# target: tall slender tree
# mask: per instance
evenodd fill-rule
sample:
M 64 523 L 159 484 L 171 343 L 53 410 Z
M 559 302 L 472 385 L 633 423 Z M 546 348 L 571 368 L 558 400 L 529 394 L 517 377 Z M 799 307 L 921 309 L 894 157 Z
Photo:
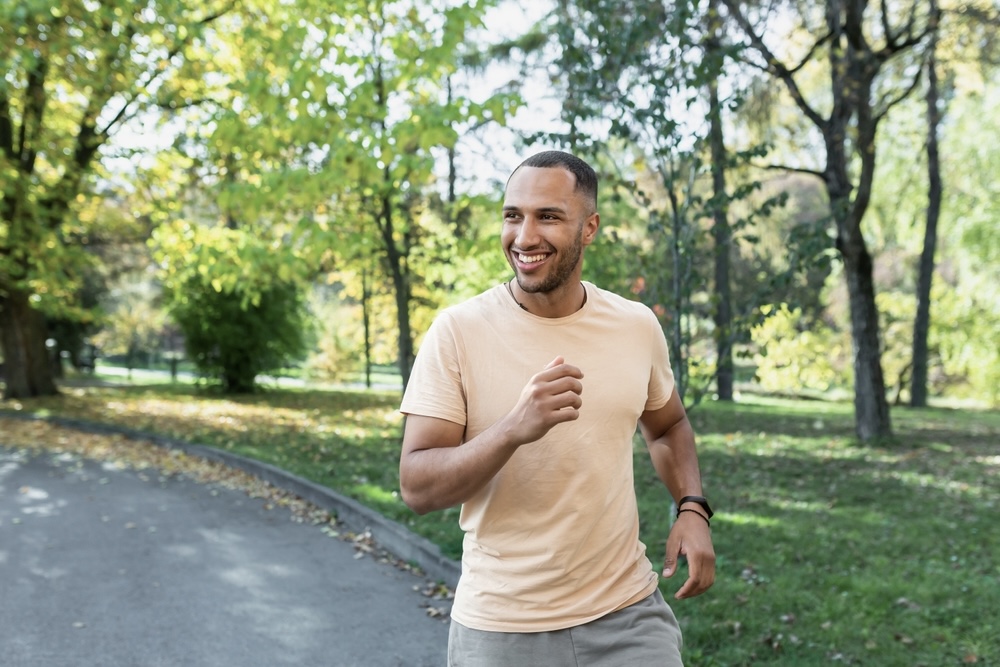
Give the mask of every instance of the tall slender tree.
M 876 7 L 866 0 L 837 0 L 778 7 L 784 19 L 798 20 L 799 34 L 815 36 L 800 53 L 788 55 L 788 37 L 767 30 L 774 17 L 758 11 L 758 5 L 734 0 L 723 0 L 729 15 L 747 42 L 748 62 L 773 76 L 787 91 L 799 111 L 817 133 L 823 152 L 823 163 L 815 168 L 793 166 L 792 170 L 812 174 L 824 182 L 836 228 L 836 248 L 843 263 L 850 305 L 850 322 L 854 354 L 854 400 L 856 432 L 860 440 L 869 441 L 891 435 L 892 429 L 881 363 L 879 314 L 876 306 L 872 256 L 864 239 L 863 220 L 871 197 L 876 161 L 876 130 L 890 109 L 911 94 L 919 81 L 916 75 L 900 84 L 897 77 L 891 86 L 880 87 L 880 77 L 906 54 L 923 47 L 931 31 L 930 10 L 920 0 L 901 6 L 882 3 Z M 805 81 L 814 82 L 820 64 L 827 84 L 812 101 Z
M 729 158 L 725 143 L 722 107 L 719 91 L 719 87 L 723 72 L 725 53 L 722 42 L 723 25 L 719 13 L 719 0 L 709 0 L 706 21 L 704 64 L 708 102 L 709 141 L 713 196 L 710 203 L 712 216 L 712 232 L 714 243 L 714 301 L 713 316 L 715 327 L 716 359 L 716 392 L 719 400 L 729 401 L 733 399 L 734 372 L 732 299 L 730 277 L 730 257 L 732 250 L 732 230 L 729 219 L 729 199 L 726 187 L 726 172 Z
M 562 115 L 569 129 L 561 138 L 583 150 L 611 147 L 611 153 L 639 156 L 625 170 L 629 191 L 636 196 L 640 211 L 649 216 L 651 236 L 663 235 L 667 250 L 654 274 L 670 284 L 668 293 L 660 293 L 654 280 L 647 281 L 646 297 L 666 296 L 668 338 L 679 379 L 687 378 L 688 366 L 700 363 L 691 353 L 692 320 L 705 316 L 714 319 L 716 356 L 714 378 L 719 398 L 732 399 L 734 322 L 730 278 L 730 264 L 736 230 L 730 220 L 730 205 L 735 199 L 747 197 L 755 189 L 741 173 L 730 193 L 726 175 L 731 166 L 747 159 L 747 152 L 730 151 L 725 142 L 725 122 L 735 103 L 735 94 L 722 95 L 722 89 L 735 90 L 728 68 L 741 44 L 731 44 L 725 37 L 717 1 L 666 6 L 661 0 L 636 0 L 625 4 L 600 0 L 561 1 L 552 32 L 559 39 L 558 67 L 566 84 Z M 708 312 L 695 306 L 693 295 L 704 284 L 710 285 Z M 704 220 L 711 221 L 713 245 L 710 251 L 701 231 Z M 644 181 L 648 191 L 641 193 L 644 170 L 654 177 Z M 711 262 L 713 271 L 703 270 Z
M 913 331 L 912 371 L 911 384 L 911 406 L 922 407 L 927 405 L 928 359 L 928 339 L 930 326 L 931 294 L 938 234 L 938 225 L 942 204 L 943 188 L 939 150 L 939 127 L 941 123 L 941 116 L 937 58 L 938 31 L 940 20 L 940 14 L 936 0 L 930 0 L 932 15 L 926 67 L 927 77 L 925 100 L 926 104 L 928 198 L 923 248 L 920 256 L 917 283 L 917 305 Z

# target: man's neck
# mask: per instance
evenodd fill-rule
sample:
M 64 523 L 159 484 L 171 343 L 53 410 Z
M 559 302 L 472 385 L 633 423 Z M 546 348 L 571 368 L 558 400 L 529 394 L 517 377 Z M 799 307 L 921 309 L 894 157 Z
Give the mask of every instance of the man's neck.
M 511 294 L 516 302 L 525 310 L 539 317 L 552 318 L 560 318 L 569 316 L 581 309 L 588 298 L 587 290 L 581 281 L 577 279 L 549 292 L 528 293 L 523 291 L 514 279 L 508 284 Z

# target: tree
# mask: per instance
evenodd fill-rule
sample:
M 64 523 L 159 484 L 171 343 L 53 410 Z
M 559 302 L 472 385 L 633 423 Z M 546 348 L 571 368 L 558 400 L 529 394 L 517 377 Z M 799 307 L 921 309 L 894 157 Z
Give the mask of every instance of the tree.
M 0 341 L 6 366 L 5 398 L 55 394 L 57 390 L 46 351 L 46 314 L 59 316 L 69 309 L 78 284 L 88 229 L 75 224 L 74 213 L 105 147 L 117 129 L 150 107 L 189 104 L 192 86 L 183 83 L 196 74 L 189 54 L 207 27 L 231 6 L 227 1 L 150 0 L 140 4 L 118 0 L 99 3 L 74 0 L 4 3 L 0 9 L 0 124 Z
M 296 270 L 292 255 L 270 240 L 260 238 L 251 231 L 220 226 L 211 227 L 179 221 L 159 228 L 154 234 L 155 258 L 162 267 L 167 308 L 184 334 L 188 356 L 203 373 L 220 381 L 227 392 L 242 393 L 253 391 L 258 374 L 282 368 L 304 356 L 309 332 L 303 295 L 303 271 Z
M 712 228 L 714 244 L 714 277 L 715 297 L 714 312 L 716 352 L 716 387 L 719 400 L 731 401 L 733 397 L 734 369 L 733 358 L 733 331 L 732 300 L 730 276 L 730 257 L 732 250 L 732 231 L 729 219 L 729 210 L 726 186 L 726 171 L 728 160 L 724 134 L 722 107 L 719 91 L 719 85 L 724 66 L 725 52 L 722 42 L 722 22 L 718 12 L 719 8 L 718 0 L 710 0 L 708 5 L 704 65 L 708 98 L 709 140 L 713 195 L 710 203 L 713 223 Z
M 438 238 L 450 233 L 429 204 L 436 190 L 438 158 L 455 145 L 459 129 L 468 123 L 502 121 L 511 99 L 497 95 L 479 103 L 450 91 L 449 80 L 470 47 L 469 33 L 479 26 L 488 3 L 441 2 L 433 8 L 412 0 L 367 2 L 347 0 L 332 8 L 325 2 L 301 0 L 264 9 L 250 9 L 246 23 L 233 26 L 235 37 L 222 47 L 228 98 L 184 143 L 223 214 L 251 226 L 258 233 L 281 241 L 314 278 L 333 269 L 369 270 L 365 280 L 391 285 L 397 316 L 400 373 L 406 382 L 414 354 L 413 315 L 415 304 L 430 301 L 421 273 L 433 257 Z
M 903 83 L 885 76 L 887 68 L 907 66 L 902 57 L 920 47 L 930 33 L 929 11 L 917 3 L 900 7 L 882 3 L 877 10 L 866 1 L 826 0 L 822 3 L 780 7 L 783 18 L 798 21 L 796 34 L 816 36 L 798 53 L 782 53 L 790 48 L 787 36 L 768 33 L 763 29 L 772 18 L 737 0 L 723 0 L 729 15 L 748 43 L 747 62 L 774 77 L 786 90 L 801 114 L 817 133 L 825 156 L 821 168 L 794 167 L 795 171 L 813 174 L 824 183 L 837 233 L 835 246 L 843 263 L 849 296 L 851 330 L 854 349 L 854 400 L 856 433 L 863 442 L 891 435 L 891 423 L 880 357 L 879 316 L 875 300 L 872 257 L 865 242 L 862 223 L 871 197 L 876 160 L 876 130 L 890 109 L 910 94 L 918 83 L 915 75 Z M 816 81 L 817 69 L 822 71 L 828 85 L 810 101 L 805 81 Z M 824 100 L 828 109 L 825 115 L 820 108 Z
M 936 265 L 935 257 L 939 235 L 938 228 L 944 198 L 939 136 L 948 98 L 948 84 L 940 82 L 939 67 L 945 70 L 947 83 L 948 64 L 939 65 L 943 31 L 948 51 L 946 58 L 953 60 L 952 67 L 964 61 L 977 62 L 985 69 L 995 64 L 998 45 L 994 32 L 1000 21 L 996 7 L 991 11 L 985 3 L 964 3 L 952 11 L 942 11 L 937 0 L 929 0 L 931 8 L 931 28 L 927 50 L 925 103 L 926 107 L 927 202 L 923 245 L 918 266 L 916 313 L 913 326 L 912 369 L 910 401 L 914 407 L 926 406 L 928 395 L 929 340 L 931 325 L 932 284 Z
M 927 74 L 926 94 L 927 120 L 927 144 L 928 198 L 923 249 L 920 256 L 917 285 L 917 305 L 913 328 L 911 403 L 914 407 L 924 407 L 927 403 L 928 360 L 928 341 L 930 322 L 931 293 L 938 233 L 937 229 L 942 205 L 942 181 L 938 137 L 941 120 L 940 97 L 937 66 L 938 30 L 940 15 L 936 0 L 930 0 L 932 16 L 926 66 Z
M 684 4 L 666 9 L 661 1 L 641 0 L 624 5 L 603 0 L 579 0 L 561 3 L 552 27 L 559 41 L 558 67 L 564 78 L 563 118 L 569 129 L 558 138 L 578 151 L 612 154 L 611 163 L 626 155 L 634 158 L 618 170 L 625 196 L 633 196 L 648 225 L 649 235 L 663 252 L 654 270 L 642 273 L 642 297 L 667 308 L 663 317 L 680 393 L 689 390 L 689 372 L 708 351 L 694 351 L 700 331 L 712 331 L 701 323 L 714 320 L 715 376 L 719 397 L 732 399 L 734 338 L 737 334 L 731 296 L 730 266 L 739 230 L 747 228 L 756 211 L 733 224 L 730 209 L 733 202 L 748 198 L 760 186 L 737 168 L 758 151 L 735 151 L 725 145 L 726 113 L 739 106 L 732 79 L 726 71 L 736 47 L 724 41 L 716 3 Z M 703 268 L 712 255 L 714 282 Z M 710 221 L 714 245 L 710 250 L 705 227 Z M 696 305 L 702 295 L 707 296 L 707 307 Z M 699 382 L 693 385 L 696 397 L 704 389 Z M 727 184 L 728 174 L 736 174 L 732 184 Z M 710 295 L 701 289 L 708 283 Z
M 108 301 L 113 308 L 104 319 L 103 326 L 94 337 L 94 344 L 100 349 L 103 356 L 123 355 L 130 376 L 139 354 L 144 352 L 148 360 L 158 348 L 164 324 L 164 313 L 157 303 L 157 295 L 153 294 L 150 284 L 138 280 L 127 286 L 113 290 Z

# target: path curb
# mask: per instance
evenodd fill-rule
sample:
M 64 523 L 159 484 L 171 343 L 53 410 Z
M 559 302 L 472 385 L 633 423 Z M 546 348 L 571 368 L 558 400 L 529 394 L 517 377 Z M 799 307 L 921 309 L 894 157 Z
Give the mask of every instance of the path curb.
M 398 558 L 419 566 L 428 577 L 444 583 L 450 587 L 456 587 L 461 573 L 461 564 L 444 556 L 437 545 L 407 529 L 402 525 L 329 488 L 310 481 L 269 464 L 212 447 L 144 431 L 73 418 L 40 415 L 0 409 L 0 417 L 42 421 L 83 432 L 104 435 L 118 434 L 137 440 L 148 441 L 158 446 L 179 451 L 239 469 L 275 486 L 295 494 L 303 499 L 335 514 L 339 523 L 356 533 L 368 532 L 378 545 Z

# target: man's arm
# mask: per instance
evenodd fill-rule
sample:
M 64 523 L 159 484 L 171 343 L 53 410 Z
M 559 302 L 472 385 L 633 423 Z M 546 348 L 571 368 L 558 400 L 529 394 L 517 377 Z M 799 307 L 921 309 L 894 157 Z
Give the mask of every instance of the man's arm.
M 446 420 L 411 414 L 406 417 L 400 462 L 400 486 L 404 502 L 419 514 L 456 505 L 466 501 L 486 485 L 507 462 L 520 446 L 538 440 L 557 424 L 577 419 L 581 405 L 582 373 L 578 368 L 564 363 L 562 357 L 557 357 L 527 383 L 513 409 L 505 416 L 471 440 L 463 443 L 464 426 Z
M 645 411 L 640 418 L 639 424 L 656 471 L 676 501 L 687 495 L 702 496 L 702 486 L 693 431 L 676 389 L 661 409 Z M 700 514 L 702 519 L 689 512 L 681 513 L 674 524 L 667 541 L 663 575 L 669 578 L 675 572 L 678 558 L 683 555 L 688 559 L 689 577 L 674 596 L 679 599 L 696 596 L 704 592 L 715 582 L 715 556 L 708 524 L 708 518 L 701 507 L 694 503 L 687 503 L 678 509 L 692 509 Z

